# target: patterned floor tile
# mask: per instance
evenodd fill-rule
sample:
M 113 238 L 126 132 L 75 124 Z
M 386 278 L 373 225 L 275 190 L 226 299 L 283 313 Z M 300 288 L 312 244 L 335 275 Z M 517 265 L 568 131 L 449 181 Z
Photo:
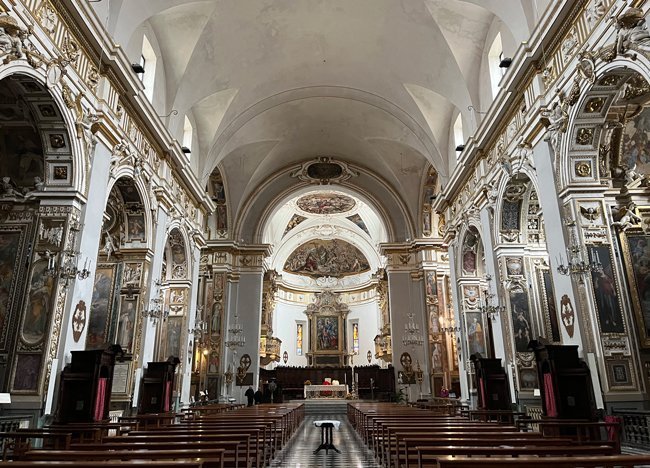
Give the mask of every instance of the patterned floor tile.
M 303 422 L 290 442 L 276 457 L 270 467 L 295 468 L 335 467 L 348 468 L 381 468 L 374 459 L 372 453 L 368 451 L 348 421 L 346 415 L 308 415 Z M 321 440 L 321 430 L 313 425 L 314 420 L 326 420 L 331 419 L 342 421 L 338 431 L 333 430 L 333 443 L 341 451 L 340 455 L 332 450 L 327 453 L 322 449 L 317 455 L 312 452 L 319 447 Z

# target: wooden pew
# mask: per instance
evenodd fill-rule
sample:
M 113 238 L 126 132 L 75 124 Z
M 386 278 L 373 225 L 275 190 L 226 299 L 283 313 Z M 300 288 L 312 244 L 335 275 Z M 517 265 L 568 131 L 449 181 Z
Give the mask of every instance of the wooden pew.
M 99 450 L 87 451 L 63 450 L 33 450 L 25 454 L 23 461 L 78 461 L 93 462 L 102 461 L 131 460 L 142 460 L 160 461 L 179 460 L 190 461 L 198 458 L 204 460 L 203 464 L 203 468 L 224 468 L 224 449 L 201 448 L 188 451 L 181 449 L 159 450 L 107 450 L 103 451 Z
M 551 456 L 572 458 L 578 456 L 601 456 L 614 455 L 614 449 L 610 445 L 596 446 L 511 446 L 505 440 L 504 446 L 490 447 L 472 447 L 468 446 L 424 447 L 420 446 L 416 447 L 418 455 L 418 468 L 439 468 L 438 460 L 444 456 L 460 456 L 471 457 L 473 461 L 483 460 L 483 457 L 529 457 L 533 456 L 540 457 L 547 457 Z
M 5 461 L 11 458 L 19 457 L 28 450 L 32 448 L 32 439 L 43 439 L 43 446 L 50 446 L 56 449 L 60 449 L 65 450 L 70 448 L 72 437 L 71 432 L 50 432 L 43 430 L 19 430 L 14 432 L 0 432 L 0 440 L 2 444 L 2 460 Z
M 545 438 L 538 434 L 522 433 L 503 434 L 489 433 L 485 434 L 457 433 L 436 433 L 426 436 L 421 433 L 396 433 L 398 444 L 398 452 L 395 466 L 407 466 L 418 463 L 417 447 L 438 447 L 461 446 L 484 447 L 497 447 L 505 445 L 512 446 L 571 446 L 571 439 L 551 438 Z
M 597 467 L 614 467 L 629 468 L 650 465 L 650 455 L 615 455 L 611 456 L 592 456 L 554 457 L 545 457 L 493 458 L 443 457 L 437 458 L 437 468 L 499 468 L 503 467 L 514 468 L 533 468 L 538 467 L 561 468 L 571 468 L 582 467 L 586 468 Z
M 161 468 L 204 468 L 204 460 L 198 459 L 193 460 L 173 461 L 149 461 L 145 460 L 129 461 L 97 461 L 92 463 L 92 468 L 121 468 L 126 467 Z M 42 468 L 46 467 L 65 468 L 88 468 L 88 462 L 84 461 L 60 461 L 55 462 L 49 461 L 18 461 L 10 463 L 12 468 Z
M 117 442 L 107 441 L 97 444 L 72 444 L 71 450 L 82 451 L 104 451 L 113 450 L 117 451 L 128 450 L 153 450 L 157 451 L 168 450 L 172 447 L 179 450 L 183 450 L 189 453 L 196 450 L 205 449 L 224 449 L 224 465 L 231 467 L 248 466 L 253 463 L 250 452 L 246 452 L 246 442 L 240 438 L 217 438 L 211 437 L 202 437 L 197 440 L 193 440 L 190 438 L 180 441 L 172 441 L 168 440 L 155 442 L 151 441 L 143 440 L 135 442 Z

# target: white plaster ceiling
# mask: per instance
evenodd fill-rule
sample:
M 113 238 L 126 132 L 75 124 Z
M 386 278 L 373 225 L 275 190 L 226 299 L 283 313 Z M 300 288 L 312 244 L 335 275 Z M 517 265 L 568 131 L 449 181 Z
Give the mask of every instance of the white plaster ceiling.
M 466 107 L 484 108 L 478 100 L 481 61 L 491 27 L 498 22 L 506 24 L 515 43 L 527 40 L 532 28 L 533 0 L 157 0 L 152 1 L 112 0 L 109 5 L 93 4 L 115 38 L 137 62 L 143 30 L 153 35 L 164 67 L 164 109 L 158 109 L 162 115 L 178 109 L 179 115 L 170 117 L 169 128 L 181 128 L 185 113 L 191 115 L 199 148 L 191 154 L 200 159 L 194 168 L 203 184 L 218 163 L 229 186 L 228 199 L 235 214 L 267 175 L 291 164 L 323 155 L 332 156 L 372 169 L 402 196 L 413 218 L 417 219 L 419 186 L 428 161 L 434 166 L 444 180 L 448 175 L 449 130 L 453 114 L 460 111 L 468 125 L 473 125 Z

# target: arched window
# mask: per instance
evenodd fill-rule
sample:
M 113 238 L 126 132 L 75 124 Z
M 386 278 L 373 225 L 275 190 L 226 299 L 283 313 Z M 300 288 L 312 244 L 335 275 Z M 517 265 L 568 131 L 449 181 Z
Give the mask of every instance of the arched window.
M 184 121 L 183 131 L 182 146 L 183 151 L 189 158 L 191 153 L 193 134 L 193 128 L 191 123 L 189 119 L 186 114 Z
M 462 150 L 464 146 L 464 139 L 462 117 L 460 112 L 457 117 L 453 126 L 453 131 L 454 143 L 457 153 L 458 156 Z
M 139 75 L 145 89 L 145 94 L 151 103 L 153 96 L 156 67 L 157 58 L 149 40 L 144 35 L 140 62 L 145 72 Z
M 489 67 L 492 91 L 493 97 L 496 97 L 499 90 L 499 83 L 504 73 L 503 69 L 499 67 L 503 54 L 502 42 L 500 33 L 497 34 L 490 48 L 488 55 L 488 63 Z

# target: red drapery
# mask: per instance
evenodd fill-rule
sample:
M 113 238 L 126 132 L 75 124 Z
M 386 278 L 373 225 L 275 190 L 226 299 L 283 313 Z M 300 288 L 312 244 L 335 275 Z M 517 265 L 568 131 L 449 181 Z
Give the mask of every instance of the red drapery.
M 544 396 L 546 407 L 546 412 L 548 417 L 557 417 L 558 415 L 555 398 L 553 384 L 552 375 L 549 373 L 545 373 L 543 376 L 544 392 Z
M 103 420 L 104 416 L 104 409 L 106 396 L 107 378 L 99 378 L 98 383 L 97 392 L 94 409 L 93 416 L 94 421 L 99 421 Z
M 484 379 L 483 378 L 479 378 L 478 383 L 479 381 L 479 389 L 481 397 L 480 404 L 484 407 L 482 408 L 487 408 L 486 392 Z
M 167 412 L 170 411 L 171 405 L 171 388 L 172 382 L 170 381 L 166 381 L 168 382 L 165 382 L 164 392 L 163 403 L 163 411 Z

